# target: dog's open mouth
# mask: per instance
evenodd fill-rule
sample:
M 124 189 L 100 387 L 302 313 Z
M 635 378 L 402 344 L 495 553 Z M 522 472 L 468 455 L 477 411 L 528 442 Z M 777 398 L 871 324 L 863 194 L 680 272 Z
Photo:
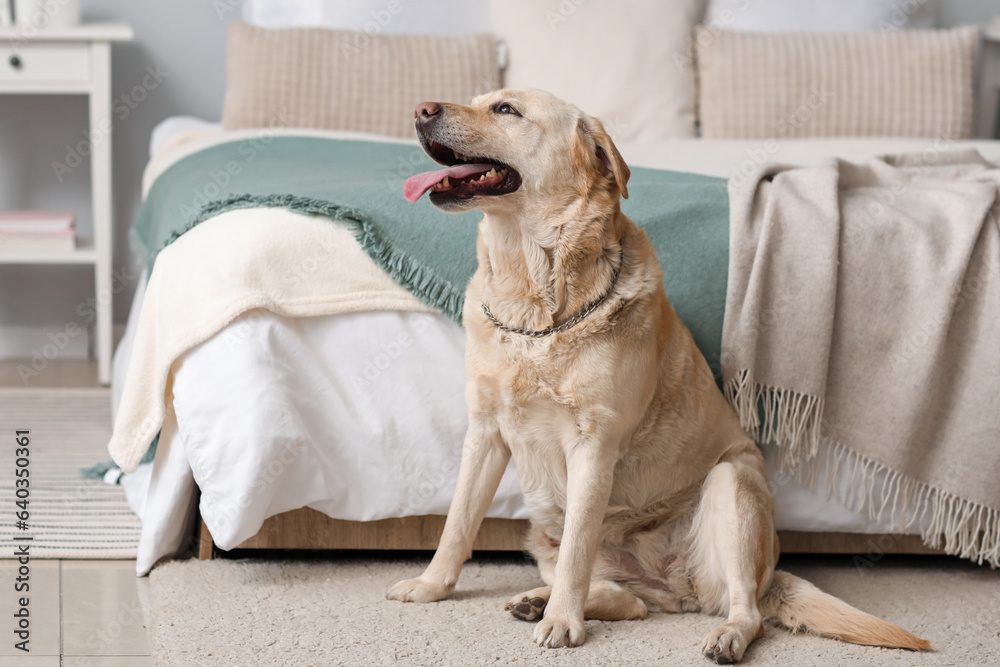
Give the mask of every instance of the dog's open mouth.
M 449 199 L 468 199 L 478 196 L 495 196 L 508 194 L 517 190 L 521 184 L 521 177 L 515 170 L 504 164 L 492 159 L 465 155 L 434 141 L 425 140 L 424 147 L 430 157 L 436 161 L 447 166 L 446 169 L 419 174 L 409 178 L 404 185 L 404 195 L 408 201 L 414 202 L 426 192 L 430 190 L 432 201 L 443 201 Z

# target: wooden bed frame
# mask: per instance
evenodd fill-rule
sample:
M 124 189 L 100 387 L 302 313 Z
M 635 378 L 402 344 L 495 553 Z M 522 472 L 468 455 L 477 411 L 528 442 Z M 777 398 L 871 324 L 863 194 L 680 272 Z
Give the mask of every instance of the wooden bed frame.
M 258 533 L 235 548 L 240 549 L 267 550 L 435 550 L 444 525 L 445 516 L 433 515 L 390 519 L 368 522 L 337 520 L 309 508 L 303 508 L 274 516 L 266 520 Z M 874 562 L 886 554 L 943 555 L 943 551 L 925 546 L 918 535 L 905 535 L 801 532 L 795 531 L 779 531 L 782 553 L 835 554 L 855 554 Z M 527 520 L 486 518 L 474 543 L 474 549 L 485 551 L 522 551 Z M 199 560 L 212 559 L 215 554 L 214 541 L 200 515 L 197 523 L 199 534 Z

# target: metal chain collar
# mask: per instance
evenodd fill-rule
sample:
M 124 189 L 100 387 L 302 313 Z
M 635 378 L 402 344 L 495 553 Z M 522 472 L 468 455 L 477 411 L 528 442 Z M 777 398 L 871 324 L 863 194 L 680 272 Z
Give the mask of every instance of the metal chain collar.
M 605 293 L 572 318 L 560 325 L 547 328 L 539 331 L 521 328 L 513 328 L 503 324 L 493 315 L 487 305 L 483 302 L 482 307 L 486 316 L 497 328 L 508 333 L 513 333 L 538 338 L 547 336 L 567 330 L 585 318 L 601 305 L 613 291 L 619 277 L 624 261 L 624 254 L 623 239 L 620 245 L 619 263 L 614 272 L 611 283 Z

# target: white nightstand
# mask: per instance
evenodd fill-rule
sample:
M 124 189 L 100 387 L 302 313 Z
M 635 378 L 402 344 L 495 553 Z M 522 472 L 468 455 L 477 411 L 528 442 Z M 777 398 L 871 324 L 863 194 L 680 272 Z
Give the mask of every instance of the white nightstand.
M 81 241 L 74 252 L 20 252 L 0 250 L 0 264 L 88 264 L 94 267 L 96 308 L 95 329 L 99 379 L 102 384 L 109 384 L 112 347 L 112 201 L 111 137 L 112 131 L 110 42 L 131 40 L 133 33 L 128 25 L 116 23 L 92 23 L 67 28 L 27 31 L 17 26 L 0 28 L 0 94 L 85 94 L 89 96 L 89 124 L 93 219 L 93 238 Z

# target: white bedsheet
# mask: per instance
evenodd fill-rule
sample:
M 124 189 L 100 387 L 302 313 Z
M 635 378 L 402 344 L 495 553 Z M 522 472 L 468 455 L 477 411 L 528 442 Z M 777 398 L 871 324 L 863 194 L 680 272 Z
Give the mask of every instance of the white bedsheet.
M 221 131 L 221 123 L 206 120 L 191 116 L 173 116 L 165 119 L 155 126 L 151 134 L 149 152 L 150 159 L 158 153 L 172 141 L 188 133 L 203 132 L 216 132 Z
M 466 421 L 462 367 L 464 340 L 460 327 L 442 316 L 411 313 L 370 313 L 294 319 L 253 311 L 186 355 L 174 370 L 173 409 L 177 423 L 165 425 L 155 463 L 122 480 L 133 507 L 144 520 L 136 571 L 142 576 L 162 557 L 175 553 L 189 533 L 196 485 L 201 489 L 200 511 L 219 546 L 228 550 L 257 532 L 266 517 L 306 505 L 340 519 L 369 520 L 397 516 L 446 513 L 454 486 Z M 806 164 L 834 155 L 857 161 L 881 153 L 925 150 L 929 160 L 945 149 L 975 145 L 988 159 L 1000 158 L 1000 142 L 932 142 L 913 140 L 833 140 L 784 141 L 775 148 L 765 142 L 680 141 L 620 148 L 629 164 L 725 176 L 765 159 Z M 775 473 L 771 452 L 764 452 L 771 465 L 778 529 L 872 533 L 892 531 L 893 526 L 854 512 Z M 516 518 L 527 517 L 512 467 L 503 481 L 488 516 Z M 118 397 L 133 333 L 128 327 L 115 359 L 113 395 Z M 140 288 L 133 304 L 132 322 L 144 295 Z

